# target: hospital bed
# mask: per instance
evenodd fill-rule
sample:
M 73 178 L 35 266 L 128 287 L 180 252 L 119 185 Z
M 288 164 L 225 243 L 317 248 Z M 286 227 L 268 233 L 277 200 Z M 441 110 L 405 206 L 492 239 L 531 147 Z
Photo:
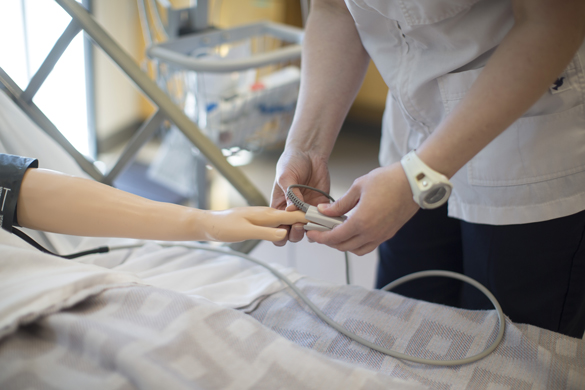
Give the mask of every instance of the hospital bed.
M 445 368 L 416 364 L 385 356 L 348 339 L 317 318 L 285 285 L 264 269 L 230 252 L 210 252 L 190 243 L 148 243 L 132 240 L 85 238 L 27 232 L 61 254 L 107 245 L 120 248 L 105 254 L 88 256 L 72 261 L 40 253 L 13 235 L 0 231 L 0 389 L 25 388 L 144 388 L 291 389 L 356 388 L 519 389 L 581 389 L 585 387 L 585 342 L 532 326 L 506 322 L 506 336 L 493 354 L 473 364 Z M 330 318 L 372 342 L 414 356 L 437 359 L 458 359 L 480 352 L 496 338 L 497 318 L 495 311 L 466 311 L 406 298 L 396 294 L 325 283 L 305 277 L 290 269 L 276 266 Z M 80 166 L 79 156 L 66 148 L 44 129 L 42 115 L 33 105 L 20 106 L 17 91 L 4 73 L 0 95 L 0 152 L 38 157 L 42 167 L 80 176 L 94 177 Z M 226 168 L 235 177 L 239 173 Z

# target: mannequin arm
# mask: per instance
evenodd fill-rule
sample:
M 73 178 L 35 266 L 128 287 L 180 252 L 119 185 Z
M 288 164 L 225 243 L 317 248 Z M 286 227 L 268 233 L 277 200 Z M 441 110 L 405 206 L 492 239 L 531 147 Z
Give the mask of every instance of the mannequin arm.
M 66 175 L 58 172 L 41 169 L 28 169 L 23 179 L 17 205 L 18 222 L 21 226 L 33 229 L 72 235 L 114 237 L 182 241 L 215 241 L 234 242 L 252 239 L 260 239 L 272 241 L 282 240 L 287 230 L 275 228 L 280 225 L 289 225 L 299 222 L 305 222 L 304 213 L 280 211 L 265 207 L 244 207 L 221 211 L 206 211 L 173 204 L 152 201 L 108 186 L 91 180 Z

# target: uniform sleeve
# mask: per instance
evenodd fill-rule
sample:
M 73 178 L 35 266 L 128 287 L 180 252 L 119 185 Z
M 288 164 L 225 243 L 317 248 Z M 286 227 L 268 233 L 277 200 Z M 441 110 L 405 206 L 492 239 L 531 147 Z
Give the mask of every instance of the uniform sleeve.
M 18 225 L 16 213 L 16 207 L 22 180 L 25 173 L 28 168 L 38 168 L 38 159 L 29 158 L 0 153 L 0 226 L 5 230 L 12 232 L 12 225 Z

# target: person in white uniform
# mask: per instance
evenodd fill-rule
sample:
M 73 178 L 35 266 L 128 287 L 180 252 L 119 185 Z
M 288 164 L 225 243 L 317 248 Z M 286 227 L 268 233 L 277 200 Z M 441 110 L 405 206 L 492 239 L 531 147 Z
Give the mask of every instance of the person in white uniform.
M 306 202 L 319 205 L 320 211 L 333 217 L 352 211 L 347 221 L 329 232 L 307 232 L 311 240 L 360 255 L 379 249 L 378 288 L 402 275 L 424 269 L 448 269 L 466 273 L 491 289 L 512 321 L 528 323 L 581 338 L 585 329 L 585 43 L 585 0 L 313 0 L 304 39 L 301 89 L 297 109 L 286 145 L 278 164 L 272 207 L 295 209 L 284 195 L 291 184 L 305 184 L 329 192 L 328 159 L 344 119 L 362 81 L 370 58 L 375 62 L 389 88 L 383 124 L 380 158 L 381 167 L 356 180 L 347 193 L 329 206 L 319 193 L 294 190 Z M 401 293 L 418 298 L 474 309 L 490 309 L 470 288 L 445 280 L 436 280 L 405 287 Z M 287 239 L 295 243 L 304 237 L 303 226 L 293 225 Z

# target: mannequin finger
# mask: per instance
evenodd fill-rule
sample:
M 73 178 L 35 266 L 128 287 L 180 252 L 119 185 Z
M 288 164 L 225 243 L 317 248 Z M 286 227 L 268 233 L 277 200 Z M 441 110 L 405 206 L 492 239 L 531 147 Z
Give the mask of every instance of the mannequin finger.
M 286 237 L 287 231 L 286 229 L 279 228 L 265 227 L 259 226 L 255 226 L 251 228 L 250 233 L 251 239 L 257 239 L 275 242 L 282 241 Z
M 308 222 L 305 217 L 305 213 L 301 211 L 283 211 L 281 212 L 273 212 L 269 217 L 269 224 L 266 226 L 285 225 L 292 225 L 296 223 L 306 223 Z
M 290 226 L 288 225 L 281 225 L 276 228 L 278 229 L 282 229 L 286 231 L 284 238 L 277 241 L 273 241 L 273 244 L 280 247 L 285 245 L 288 241 L 288 238 L 290 230 Z
M 280 225 L 292 225 L 296 223 L 305 223 L 309 222 L 305 218 L 305 213 L 301 211 L 291 211 L 277 210 L 266 207 L 251 209 L 247 209 L 245 217 L 249 222 L 255 225 L 269 227 L 276 227 Z

